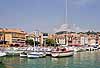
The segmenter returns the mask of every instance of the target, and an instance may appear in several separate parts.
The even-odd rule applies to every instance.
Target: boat
[[[38,51],[41,52],[45,52],[47,56],[51,56],[51,54],[52,48],[50,47],[42,47],[38,48]]]
[[[27,52],[27,57],[30,58],[36,58],[45,57],[46,55],[45,51],[43,49],[43,52],[41,52],[39,51],[39,47],[35,45],[37,44],[34,42],[34,48],[32,50],[32,52],[31,50],[28,54]],[[35,35],[34,40],[35,41],[39,42],[36,40],[38,39],[37,35]]]
[[[79,52],[83,51],[81,47],[74,47],[73,50],[74,48],[74,52]]]
[[[6,53],[4,52],[0,52],[0,57],[6,56]]]
[[[27,57],[27,53],[26,52],[22,52],[21,54],[20,52],[20,57]]]
[[[68,50],[74,50],[74,52],[81,52],[85,50],[83,47],[75,46],[68,46],[64,45],[66,46],[63,45],[63,47],[64,47]],[[61,44],[61,46],[62,46],[62,45]]]
[[[43,52],[33,52],[35,51],[28,53],[27,56],[29,58],[38,58],[45,57],[47,55]]]
[[[68,50],[65,48],[58,48],[54,49],[51,53],[51,56],[54,57],[62,57],[73,56],[74,55],[74,51],[72,50]]]
[[[47,56],[46,55],[45,51],[43,50],[45,49],[41,50],[40,49],[40,48],[34,46],[34,47],[33,51],[28,52],[27,55],[28,58],[39,58]],[[41,49],[42,49],[42,48],[41,47]]]
[[[52,48],[46,48],[46,50],[45,51],[47,56],[51,56]]]
[[[45,50],[41,51],[36,47],[34,47],[33,51],[28,52],[27,55],[28,58],[39,58],[47,56],[46,55],[45,51],[43,51]]]

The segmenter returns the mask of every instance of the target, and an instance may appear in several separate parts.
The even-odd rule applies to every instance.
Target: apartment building
[[[2,42],[5,42],[5,44],[24,44],[25,43],[25,35],[26,35],[26,32],[25,31],[23,31],[21,29],[8,29],[8,28],[2,28],[0,29],[0,40],[2,44]],[[4,43],[3,44],[4,44]]]
[[[92,32],[90,32],[86,33],[88,32],[83,33],[69,32],[61,31],[56,33],[56,37],[58,44],[72,45],[77,45],[75,46],[79,45],[77,46],[82,45],[89,45],[93,46],[96,45],[100,45],[100,33]]]

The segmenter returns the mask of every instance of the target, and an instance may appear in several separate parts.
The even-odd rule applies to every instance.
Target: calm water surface
[[[76,53],[73,57],[59,58],[53,58],[49,57],[43,58],[31,59],[16,57],[8,57],[0,58],[1,59],[3,60],[4,64],[0,64],[0,68],[100,68],[100,51],[95,51],[93,52],[86,52]]]

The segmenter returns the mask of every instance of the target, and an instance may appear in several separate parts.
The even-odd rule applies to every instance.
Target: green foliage
[[[26,44],[33,45],[34,45],[34,41],[31,39],[27,39],[26,42]]]
[[[35,45],[39,45],[41,43],[37,41],[35,41],[34,41],[31,39],[27,39],[26,42],[26,44],[32,45],[33,47],[34,43],[35,42]]]
[[[96,35],[97,33],[93,31],[89,31],[85,33],[88,34],[86,35],[92,34]]]
[[[35,41],[35,45],[39,45],[40,43],[41,42]]]
[[[46,44],[48,45],[52,45],[56,44],[56,41],[52,39],[46,39]]]

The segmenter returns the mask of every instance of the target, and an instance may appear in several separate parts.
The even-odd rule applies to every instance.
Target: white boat
[[[42,52],[40,52],[37,46],[35,46],[36,45],[34,41],[34,43],[34,49],[31,49],[34,51],[29,52],[28,54],[27,52],[27,57],[30,58],[36,58],[45,57],[46,55],[44,51]],[[34,40],[35,41],[38,41],[36,39],[38,38],[35,36]]]
[[[46,55],[51,55],[52,49],[51,48],[47,48],[46,51]]]
[[[71,46],[73,47],[69,46],[64,48],[71,50],[74,50],[74,52],[79,52],[84,51],[84,48],[83,47],[79,47]]]
[[[74,49],[74,52],[80,52],[81,50],[81,48],[77,47],[72,48]]]
[[[53,58],[54,57],[62,57],[73,56],[74,55],[74,51],[72,50],[66,50],[66,48],[60,48],[62,49],[58,48],[56,49],[54,49],[51,54]]]
[[[27,54],[27,57],[30,58],[36,58],[45,57],[47,55],[43,52],[31,52]]]
[[[6,56],[6,53],[4,52],[0,52],[0,57]]]
[[[26,52],[22,52],[21,54],[20,52],[20,57],[27,57],[27,53]]]
[[[42,47],[37,49],[39,53],[40,52],[44,52],[47,53],[45,54],[49,56],[50,55],[51,55],[52,48],[48,47]]]

